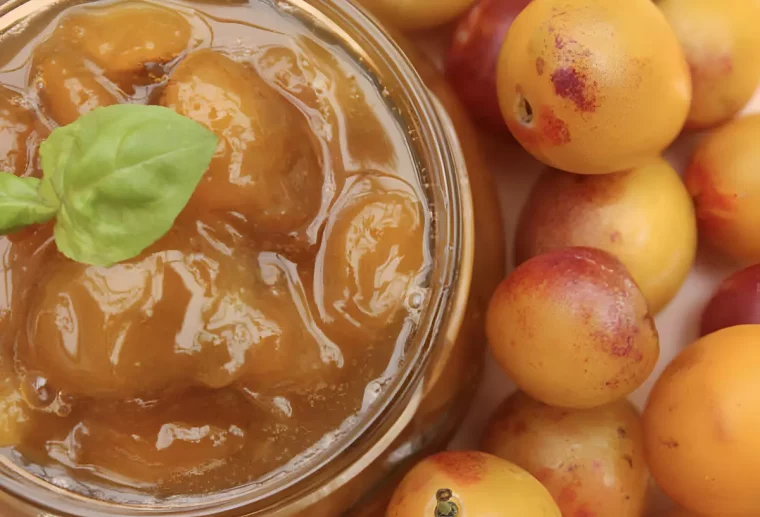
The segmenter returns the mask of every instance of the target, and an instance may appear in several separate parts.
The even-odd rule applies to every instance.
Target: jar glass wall
[[[394,110],[415,161],[420,183],[424,185],[432,221],[430,295],[417,328],[405,345],[406,365],[357,425],[297,470],[274,481],[192,498],[140,505],[122,505],[90,498],[38,479],[5,458],[0,468],[0,514],[12,516],[53,515],[57,516],[218,515],[240,515],[333,517],[344,513],[380,516],[395,479],[418,457],[444,447],[462,416],[477,384],[485,344],[482,319],[489,296],[504,272],[503,234],[495,191],[479,155],[477,136],[460,106],[438,73],[399,35],[391,36],[356,7],[344,0],[278,0],[271,3],[280,14],[306,26],[315,38],[346,53],[368,73]],[[0,68],[7,68],[36,26],[49,23],[65,7],[89,2],[78,0],[11,0],[0,7]],[[240,9],[249,2],[234,0],[208,0],[178,4],[202,9],[206,4]]]

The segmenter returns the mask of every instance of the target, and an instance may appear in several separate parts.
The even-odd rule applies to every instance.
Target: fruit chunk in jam
[[[195,206],[207,210],[234,211],[242,213],[260,230],[271,232],[290,232],[305,224],[317,211],[321,203],[322,174],[306,121],[300,113],[257,75],[253,68],[215,51],[201,50],[188,55],[173,72],[161,100],[162,104],[204,125],[216,133],[220,139],[216,153],[209,170],[194,193]]]
[[[261,345],[250,349],[247,356],[248,364],[244,375],[241,380],[242,385],[259,393],[280,394],[307,386],[313,386],[333,380],[344,364],[343,351],[321,329],[318,321],[309,308],[309,302],[294,264],[275,253],[261,253],[258,258],[262,278],[271,295],[264,306],[271,323],[269,339]]]
[[[322,244],[316,259],[314,290],[317,305],[323,318],[352,337],[360,336],[364,339],[374,339],[383,330],[399,331],[391,324],[404,314],[404,305],[413,285],[419,283],[424,254],[425,225],[418,201],[409,186],[399,179],[369,174],[353,176],[347,183],[326,223]]]
[[[20,442],[30,422],[29,407],[25,404],[17,385],[17,380],[8,365],[0,363],[0,447],[14,445]]]
[[[238,237],[199,222],[179,226],[136,260],[104,268],[75,263],[52,249],[37,276],[36,286],[26,295],[26,325],[19,325],[16,353],[21,366],[32,375],[43,375],[52,387],[69,395],[115,398],[129,398],[155,395],[166,389],[199,385],[220,388],[231,384],[244,375],[256,383],[282,387],[298,375],[293,358],[305,360],[312,371],[330,366],[320,360],[320,346],[302,327],[298,311],[283,279],[263,279],[256,252],[234,244]]]
[[[106,78],[98,75],[82,56],[67,50],[44,49],[35,56],[31,80],[38,93],[44,113],[60,126],[72,123],[81,116],[99,107],[109,106],[119,103],[121,95],[116,87]]]
[[[47,132],[38,120],[34,112],[22,106],[22,96],[7,88],[0,86],[0,170],[22,176],[32,174],[36,165],[36,147]]]
[[[192,27],[188,20],[178,12],[155,4],[142,2],[132,2],[107,6],[86,7],[78,14],[65,17],[52,36],[52,41],[59,45],[76,51],[90,60],[103,71],[104,75],[126,89],[141,82],[153,82],[163,74],[151,74],[149,67],[166,63],[176,58],[191,45]]]
[[[186,394],[181,402],[141,401],[84,406],[73,418],[71,427],[52,430],[45,436],[50,456],[71,468],[94,469],[99,475],[117,482],[126,479],[139,483],[166,484],[174,477],[202,475],[210,470],[219,469],[244,448],[254,416],[247,402],[234,392],[194,392]],[[112,424],[119,420],[118,427]]]
[[[297,46],[290,47],[270,46],[255,53],[254,62],[260,74],[268,79],[282,91],[295,98],[310,110],[320,113],[320,118],[313,125],[315,136],[331,150],[331,164],[339,189],[343,175],[370,169],[376,169],[391,172],[399,165],[392,137],[381,120],[381,114],[370,105],[355,74],[345,68],[345,64],[329,51],[308,38],[297,38]]]

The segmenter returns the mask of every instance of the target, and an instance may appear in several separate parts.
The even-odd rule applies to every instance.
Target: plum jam
[[[51,223],[30,227],[2,238],[0,288],[0,442],[5,457],[33,475],[73,491],[103,499],[145,501],[150,498],[215,492],[271,478],[298,465],[356,422],[382,392],[405,359],[405,344],[427,299],[431,263],[429,206],[407,138],[389,102],[361,67],[340,48],[320,40],[266,2],[156,2],[122,0],[69,6],[0,43],[0,167],[19,176],[41,176],[39,147],[50,132],[95,109],[123,102],[166,106],[212,130],[220,139],[210,166],[170,232],[136,258],[107,267],[89,266],[66,258],[56,247]]]

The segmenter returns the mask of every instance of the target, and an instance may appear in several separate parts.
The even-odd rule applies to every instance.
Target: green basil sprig
[[[122,104],[96,109],[69,125],[55,129],[40,147],[43,179],[17,177],[8,173],[0,173],[0,234],[7,234],[28,225],[55,219],[55,242],[61,252],[73,260],[93,265],[106,266],[135,257],[169,231],[176,218],[185,206],[209,165],[218,143],[216,135],[200,124],[164,107]]]

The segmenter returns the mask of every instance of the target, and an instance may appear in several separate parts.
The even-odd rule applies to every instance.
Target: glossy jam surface
[[[0,239],[0,442],[4,455],[32,473],[99,497],[130,498],[205,493],[256,481],[298,464],[307,452],[326,446],[337,431],[351,426],[398,370],[417,312],[425,298],[429,267],[429,219],[406,137],[385,100],[361,67],[341,51],[314,40],[308,27],[263,3],[153,2],[121,0],[68,7],[50,19],[0,40],[0,167],[18,175],[40,175],[38,146],[51,131],[98,107],[119,103],[163,104],[210,128],[220,140],[209,170],[171,231],[137,258],[105,269],[72,262],[57,251],[49,224],[29,228]]]

